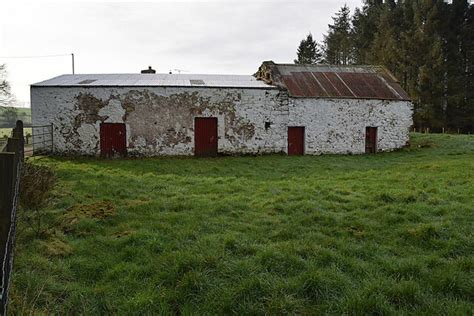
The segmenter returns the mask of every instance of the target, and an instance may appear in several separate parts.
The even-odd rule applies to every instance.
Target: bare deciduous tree
[[[7,75],[6,64],[0,64],[0,106],[10,106],[14,104],[15,100],[14,96],[11,92],[11,88],[9,83],[7,80]]]

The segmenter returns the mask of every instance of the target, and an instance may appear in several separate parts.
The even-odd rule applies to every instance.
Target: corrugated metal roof
[[[71,86],[77,87],[106,86],[148,86],[189,87],[226,87],[245,88],[274,89],[278,88],[256,79],[254,76],[244,75],[222,75],[200,74],[80,74],[70,75],[62,75],[48,80],[33,84],[32,87]]]
[[[348,66],[314,65],[276,64],[270,61],[263,63],[256,75],[256,77],[270,84],[273,84],[286,89],[292,97],[344,98],[362,99],[410,100],[409,96],[402,88],[399,83],[384,67],[376,66]]]

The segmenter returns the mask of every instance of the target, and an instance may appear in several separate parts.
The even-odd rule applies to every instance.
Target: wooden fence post
[[[13,190],[14,180],[15,158],[15,154],[10,152],[2,152],[0,155],[0,169],[2,176],[0,179],[0,224],[1,226],[0,231],[3,232],[3,225],[11,220],[6,221],[4,216],[9,216],[11,208],[12,198],[11,200]]]
[[[0,286],[0,315],[7,315],[8,292],[10,281],[11,271],[13,264],[13,256],[15,240],[16,220],[16,214],[18,205],[19,193],[19,186],[24,156],[23,122],[18,120],[12,134],[12,138],[9,138],[6,146],[0,154],[0,255]]]
[[[5,315],[6,311],[9,267],[6,261],[10,259],[5,255],[8,251],[8,243],[7,241],[10,233],[11,223],[11,212],[13,205],[14,185],[15,153],[1,152],[0,155],[0,172],[2,176],[0,178],[0,255],[0,281],[1,285],[0,290],[0,315]]]
[[[16,138],[19,140],[18,147],[17,146],[18,150],[19,158],[21,161],[22,162],[24,162],[24,147],[25,143],[24,138],[24,128],[23,123],[20,119],[16,122],[16,126],[14,130],[14,138]]]

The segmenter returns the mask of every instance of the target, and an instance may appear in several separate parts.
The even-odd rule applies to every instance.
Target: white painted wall
[[[346,154],[350,153],[355,154],[365,153],[365,130],[367,126],[378,127],[377,136],[377,151],[388,151],[405,146],[409,138],[409,129],[412,124],[412,102],[402,101],[370,100],[352,99],[323,99],[301,98],[291,98],[289,104],[289,126],[305,126],[305,154],[322,154],[327,153]]]
[[[282,92],[275,89],[248,89],[234,88],[230,89],[212,88],[181,88],[159,87],[142,88],[76,87],[31,87],[32,121],[34,125],[54,124],[54,148],[57,153],[75,153],[89,155],[98,155],[100,150],[99,141],[100,122],[125,123],[127,130],[127,144],[129,154],[150,156],[157,155],[192,155],[194,148],[194,117],[218,117],[218,149],[220,153],[230,154],[249,153],[268,153],[286,151],[286,135],[288,98],[279,96]],[[101,117],[90,121],[91,115],[79,106],[77,95],[89,94],[101,101],[103,106],[95,115]],[[136,104],[135,110],[124,117],[128,103]],[[269,129],[264,129],[267,121],[273,123]]]
[[[31,87],[32,120],[34,125],[54,124],[54,148],[57,153],[99,155],[99,128],[101,122],[125,123],[127,127],[127,140],[128,152],[132,155],[192,155],[194,148],[194,117],[218,117],[219,152],[229,154],[249,154],[287,152],[287,126],[305,126],[305,154],[339,153],[365,153],[365,126],[378,126],[378,151],[387,151],[404,146],[408,140],[408,134],[412,121],[412,106],[410,102],[401,101],[297,98],[288,98],[287,93],[273,89],[209,88],[133,87]],[[86,95],[92,98],[100,107],[84,108],[84,102],[78,101]],[[270,129],[265,129],[265,122],[272,122]]]

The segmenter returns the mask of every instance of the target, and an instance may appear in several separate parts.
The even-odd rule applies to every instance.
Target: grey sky
[[[263,60],[273,60],[277,62],[292,62],[300,40],[310,31],[320,41],[332,16],[345,2],[352,10],[362,2],[358,0],[268,1],[166,1],[144,2],[53,2],[22,2],[15,0],[3,4],[0,13],[0,56],[25,56],[76,53],[76,73],[136,73],[151,64],[158,72],[167,72],[171,69],[180,69],[193,73],[253,74]],[[71,56],[50,58],[14,59],[0,58],[0,63],[7,63],[13,91],[19,101],[29,101],[29,84],[62,74],[71,72]]]

